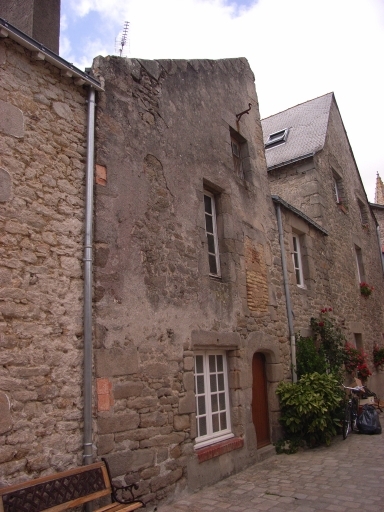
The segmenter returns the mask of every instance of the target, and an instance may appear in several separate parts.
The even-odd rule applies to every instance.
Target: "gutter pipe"
[[[293,318],[290,295],[286,256],[285,252],[284,243],[282,220],[281,215],[281,207],[279,203],[275,202],[276,211],[277,217],[277,221],[282,262],[283,278],[285,292],[288,323],[290,340],[291,352],[292,375],[292,379],[293,383],[297,382],[296,365],[296,345],[294,331]]]
[[[87,152],[85,206],[85,226],[84,249],[84,317],[83,321],[84,339],[84,373],[83,378],[84,392],[84,447],[83,458],[84,465],[93,463],[92,434],[92,268],[93,218],[94,158],[95,118],[95,89],[89,86],[88,97],[87,128]]]
[[[376,230],[378,242],[379,247],[380,261],[381,259],[383,274],[384,272],[384,257],[382,251],[381,239],[380,234],[380,227],[378,226],[376,226]]]

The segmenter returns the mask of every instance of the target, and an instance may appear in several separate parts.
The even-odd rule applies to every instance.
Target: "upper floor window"
[[[230,415],[229,401],[228,382],[227,361],[225,352],[207,351],[195,353],[195,383],[197,435],[196,442],[200,447],[226,438],[232,437]]]
[[[337,204],[347,205],[346,204],[346,197],[344,192],[344,188],[343,181],[340,175],[333,169],[332,170],[333,188],[335,200]]]
[[[296,279],[297,286],[304,287],[303,266],[300,239],[299,235],[293,234],[292,238],[293,244],[293,254],[292,252],[294,270]]]
[[[268,149],[284,143],[286,142],[288,135],[288,133],[289,129],[287,128],[271,134],[270,134],[265,144],[265,148]]]
[[[220,277],[220,263],[217,230],[217,222],[215,198],[213,194],[205,190],[204,195],[205,221],[205,227],[207,239],[209,264],[209,272],[211,276]]]
[[[362,252],[361,248],[355,245],[355,253],[358,276],[358,280],[360,284],[361,283],[365,281],[365,275],[363,261]]]
[[[239,133],[232,129],[230,129],[231,147],[234,169],[236,175],[244,180],[245,176],[246,169],[244,169],[244,162],[248,154],[247,142],[245,138],[240,135]]]
[[[357,197],[357,202],[359,207],[359,211],[361,223],[364,226],[368,226],[368,212],[366,207],[364,203],[358,198]]]

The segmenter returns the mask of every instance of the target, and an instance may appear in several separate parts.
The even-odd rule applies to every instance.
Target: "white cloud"
[[[130,56],[145,58],[218,58],[246,56],[255,74],[261,113],[264,117],[328,92],[334,91],[369,198],[373,200],[376,171],[381,171],[384,179],[384,156],[381,150],[381,116],[384,111],[383,80],[381,66],[384,43],[384,3],[380,0],[262,0],[247,8],[222,0],[69,0],[76,17],[84,17],[92,11],[100,13],[100,27],[90,27],[87,42],[80,51],[76,47],[76,62],[89,64],[96,54],[115,53],[115,39],[126,20],[130,22],[129,36]]]

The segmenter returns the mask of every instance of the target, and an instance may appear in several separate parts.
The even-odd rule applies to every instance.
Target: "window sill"
[[[227,440],[219,442],[209,446],[196,450],[196,454],[198,458],[199,463],[209,460],[213,458],[229,452],[243,447],[244,443],[243,438],[232,438]]]

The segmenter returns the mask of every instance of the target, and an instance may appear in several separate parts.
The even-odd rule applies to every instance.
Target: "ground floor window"
[[[232,437],[230,415],[228,385],[227,360],[225,352],[207,351],[195,353],[195,379],[197,435],[196,442],[196,447],[200,447],[222,440]]]

